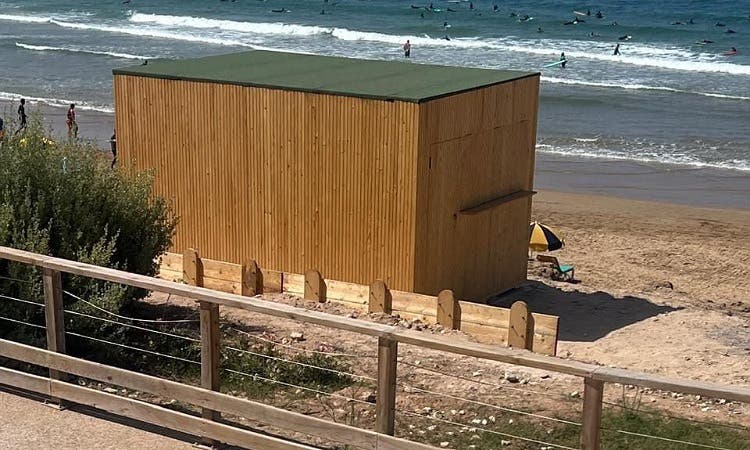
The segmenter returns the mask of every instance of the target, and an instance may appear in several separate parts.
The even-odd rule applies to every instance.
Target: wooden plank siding
[[[116,121],[122,162],[140,169],[156,169],[155,192],[172,200],[180,221],[172,250],[179,252],[193,246],[208,258],[239,263],[251,258],[269,269],[299,273],[315,268],[327,277],[365,284],[379,277],[395,288],[412,290],[418,104],[394,102],[217,84],[117,75],[115,81]]]
[[[452,289],[458,297],[478,300],[518,285],[526,278],[527,237],[532,198],[523,196],[471,215],[463,215],[458,212],[516,192],[532,190],[536,133],[539,77],[534,76],[429,102],[421,106],[420,115],[419,158],[417,205],[414,291],[435,294],[443,289]]]
[[[532,190],[539,81],[535,75],[418,104],[213,83],[115,75],[116,122],[122,165],[155,170],[155,193],[171,199],[180,221],[172,250],[179,253],[194,247],[206,258],[241,264],[251,258],[266,269],[299,274],[318,269],[324,278],[365,285],[376,279],[383,280],[391,289],[434,295],[444,289],[452,289],[458,298],[480,300],[525,281],[527,228],[532,199],[523,196],[467,216],[457,212],[512,193]],[[168,266],[161,273],[168,278],[173,275]]]

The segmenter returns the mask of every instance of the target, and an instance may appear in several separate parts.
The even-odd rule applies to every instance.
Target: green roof
[[[388,100],[397,100],[418,103],[449,95],[535,75],[534,72],[509,71],[419,64],[405,61],[381,61],[264,51],[251,51],[239,53],[182,60],[155,60],[143,65],[113,70],[114,75],[128,75],[168,79],[218,83]]]

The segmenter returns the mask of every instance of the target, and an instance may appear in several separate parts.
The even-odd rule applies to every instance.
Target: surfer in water
[[[408,39],[404,45],[403,44],[404,56],[406,58],[410,58],[410,55],[411,45],[409,40]]]
[[[618,43],[615,48],[613,54],[614,56],[618,56],[621,55],[620,50],[620,44]]]
[[[564,52],[562,52],[560,57],[559,60],[560,62],[561,60],[560,67],[564,69],[566,67],[567,59]]]

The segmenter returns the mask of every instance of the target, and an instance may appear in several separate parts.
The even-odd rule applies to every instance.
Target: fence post
[[[304,295],[304,299],[317,301],[321,303],[325,303],[327,298],[325,281],[320,273],[315,270],[311,270],[305,273]]]
[[[215,391],[220,391],[220,378],[219,374],[220,352],[219,305],[207,302],[200,302],[200,320],[201,342],[201,387]],[[219,412],[206,408],[202,408],[202,416],[207,419],[216,420],[220,417]]]
[[[375,313],[392,314],[392,296],[390,291],[386,285],[382,280],[376,280],[370,285],[369,294],[368,313]]]
[[[530,330],[529,312],[527,304],[522,301],[517,301],[512,304],[510,311],[508,339],[508,347],[531,350],[533,342],[533,330]]]
[[[437,300],[437,323],[447,329],[459,329],[458,316],[458,304],[455,299],[454,294],[452,290],[444,290],[439,293]]]
[[[220,391],[219,363],[220,356],[219,305],[209,302],[199,301],[200,321],[201,353],[201,387],[215,391]],[[193,249],[187,249],[183,256],[183,280],[190,285],[203,287],[203,265],[197,251]],[[207,419],[218,420],[220,416],[219,412],[206,408],[202,408],[202,416]]]
[[[45,303],[46,335],[48,350],[59,353],[66,353],[64,321],[63,293],[61,279],[61,273],[55,269],[43,268],[43,280]],[[49,374],[50,378],[63,381],[67,378],[65,374],[56,370],[50,369]],[[59,399],[55,401],[59,404]]]
[[[203,286],[203,267],[202,262],[196,250],[191,248],[186,250],[183,255],[183,280],[186,284],[194,286]]]
[[[256,261],[254,260],[250,260],[242,266],[242,296],[255,296],[263,293],[263,286],[262,273]]]
[[[383,434],[394,435],[396,388],[397,364],[398,342],[385,338],[379,338],[378,343],[378,373],[376,407],[376,420],[375,431]]]
[[[603,398],[604,382],[590,378],[584,378],[584,389],[583,412],[581,436],[581,450],[599,450],[600,446],[600,430],[602,414],[602,402]]]

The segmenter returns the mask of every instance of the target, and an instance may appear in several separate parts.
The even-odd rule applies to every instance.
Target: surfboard
[[[733,56],[737,54],[737,51],[726,51],[728,52],[724,52],[723,55],[728,56]]]
[[[544,68],[551,67],[559,65],[565,62],[567,62],[567,60],[560,60],[543,66],[541,67]]]
[[[575,15],[582,16],[586,16],[588,15],[584,12],[577,11],[573,11]]]

